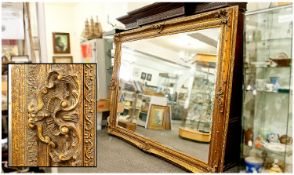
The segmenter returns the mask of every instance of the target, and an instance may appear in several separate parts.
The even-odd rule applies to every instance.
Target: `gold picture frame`
[[[242,93],[236,84],[233,85],[233,78],[235,82],[235,75],[241,75],[235,70],[243,70],[235,68],[235,64],[240,65],[240,56],[242,56],[242,52],[236,49],[238,45],[242,51],[242,44],[243,14],[238,5],[189,16],[177,18],[151,24],[130,30],[115,34],[114,40],[115,44],[115,60],[110,88],[111,90],[110,115],[108,123],[108,133],[123,139],[131,143],[146,152],[154,154],[178,165],[189,171],[196,172],[224,172],[225,156],[227,152],[226,147],[227,142],[231,143],[227,138],[229,122],[229,119],[234,118],[234,122],[239,122],[238,116],[232,117],[232,115],[239,115],[231,105],[235,101],[240,102],[234,96],[235,92]],[[212,115],[212,127],[211,140],[209,150],[208,162],[204,162],[197,158],[162,144],[156,141],[121,127],[117,126],[117,110],[119,102],[119,74],[121,62],[121,54],[122,44],[125,42],[151,38],[180,33],[207,29],[210,28],[220,28],[221,31],[218,50],[218,63],[213,114]],[[233,86],[237,88],[232,93]],[[239,154],[238,150],[234,153]],[[233,163],[228,166],[233,166]]]
[[[70,46],[70,34],[68,33],[54,32],[52,35],[53,39],[52,37],[53,43],[53,50],[54,54],[70,54],[71,51]]]
[[[73,57],[71,56],[53,56],[53,63],[73,63]]]
[[[169,106],[163,106],[159,105],[151,104],[148,117],[147,118],[147,128],[150,129],[157,129],[161,130],[170,129],[169,125],[166,123],[170,123],[169,120],[170,122]]]

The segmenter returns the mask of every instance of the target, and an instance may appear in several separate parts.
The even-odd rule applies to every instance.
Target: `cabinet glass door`
[[[244,87],[243,110],[243,128],[244,136],[242,148],[247,172],[273,172],[291,172],[292,167],[292,118],[290,101],[292,92],[291,81],[292,45],[292,6],[284,6],[248,14],[246,16],[245,34],[244,71]],[[250,166],[260,164],[260,169]]]

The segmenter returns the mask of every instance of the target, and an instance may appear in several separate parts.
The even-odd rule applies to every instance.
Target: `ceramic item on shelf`
[[[249,84],[246,88],[247,92],[248,91],[252,90],[252,86],[250,85]]]
[[[280,142],[280,143],[285,144],[292,144],[292,137],[285,135],[283,135],[279,138]]]
[[[255,146],[255,147],[259,149],[260,148],[262,148],[263,144],[262,145],[262,140],[260,136],[259,136],[257,137],[256,138],[254,142]]]
[[[287,54],[283,52],[280,52],[277,57],[279,60],[280,58],[280,60],[289,58]]]
[[[269,133],[267,136],[267,141],[270,143],[279,143],[278,134],[273,133]]]
[[[261,169],[263,164],[263,160],[261,158],[253,156],[249,156],[251,157],[246,157],[245,160],[246,172],[249,173],[257,173],[261,172]]]
[[[273,91],[277,92],[280,86],[279,81],[279,77],[270,77],[270,81],[272,85],[273,83]]]
[[[274,84],[278,83],[279,77],[270,77],[270,81],[273,85]]]
[[[268,172],[271,173],[282,173],[283,172],[281,168],[279,167],[278,163],[278,159],[274,159],[274,163],[273,163],[271,168],[270,168]]]
[[[254,129],[250,128],[246,130],[245,133],[245,143],[250,146],[249,143],[250,140],[252,144],[253,136],[253,130]]]

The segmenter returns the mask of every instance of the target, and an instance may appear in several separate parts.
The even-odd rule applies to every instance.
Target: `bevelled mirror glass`
[[[239,160],[240,130],[240,108],[242,101],[242,90],[241,86],[242,76],[242,60],[234,58],[240,58],[242,46],[242,30],[236,30],[242,28],[242,16],[239,12],[238,6],[234,6],[190,16],[172,19],[155,23],[115,34],[115,60],[111,84],[111,100],[110,105],[111,111],[108,123],[108,132],[133,144],[142,150],[168,160],[192,172],[220,172],[237,164]]]
[[[119,102],[124,108],[118,113],[117,120],[117,125],[137,133],[177,150],[195,157],[204,162],[208,163],[209,148],[211,136],[211,129],[215,89],[218,58],[219,28],[213,28],[196,31],[169,35],[123,43],[121,51],[121,65],[119,75]]]

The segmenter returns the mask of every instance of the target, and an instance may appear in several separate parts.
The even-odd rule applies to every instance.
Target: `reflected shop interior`
[[[122,44],[121,65],[119,75],[120,85],[117,125],[149,138],[162,144],[197,158],[202,161],[207,163],[208,159],[211,136],[211,132],[217,68],[218,52],[220,32],[219,28],[208,29],[153,38],[136,41],[125,42]]]

